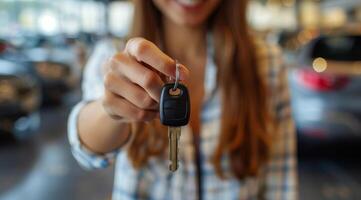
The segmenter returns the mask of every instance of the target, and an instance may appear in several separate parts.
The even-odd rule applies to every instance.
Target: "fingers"
[[[116,54],[104,66],[104,79],[105,93],[103,97],[103,106],[106,112],[114,119],[128,121],[149,121],[159,116],[158,109],[161,89],[164,84],[161,74],[175,78],[176,72],[175,61],[165,54],[151,42],[141,38],[134,38],[129,40],[124,51]],[[181,64],[179,68],[179,78],[183,81],[187,79],[189,75],[188,69]]]
[[[144,66],[123,53],[118,53],[111,59],[110,63],[111,67],[111,71],[118,74],[118,76],[123,76],[131,82],[136,84],[142,88],[148,93],[151,98],[157,102],[159,102],[161,89],[164,83],[156,72],[153,71]]]
[[[138,108],[131,103],[125,99],[120,97],[113,93],[109,91],[106,91],[103,100],[103,106],[108,114],[114,119],[118,120],[131,121],[150,121],[154,119],[158,115],[156,111],[151,111]]]
[[[129,55],[133,57],[139,62],[143,62],[149,65],[156,70],[167,76],[175,78],[176,73],[176,69],[174,60],[165,54],[155,45],[153,43],[142,38],[133,38],[128,41],[125,50]],[[179,69],[180,75],[179,79],[183,81],[187,79],[189,75],[189,71],[184,65],[180,65]]]
[[[124,77],[120,77],[116,74],[114,73],[110,73],[106,76],[106,80],[104,80],[105,87],[111,92],[126,99],[137,107],[141,109],[157,111],[159,106],[157,102],[149,96],[147,92],[145,91],[140,87],[132,83]]]

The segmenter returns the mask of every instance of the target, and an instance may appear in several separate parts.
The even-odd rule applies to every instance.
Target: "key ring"
[[[179,82],[179,69],[180,65],[178,61],[176,60],[175,59],[176,73],[176,77],[173,89],[171,90],[175,91],[177,89]]]

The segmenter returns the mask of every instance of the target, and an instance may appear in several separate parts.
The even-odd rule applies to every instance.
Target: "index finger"
[[[175,61],[167,55],[161,51],[158,47],[151,42],[145,39],[141,38],[131,38],[127,43],[125,50],[128,54],[135,58],[139,62],[143,62],[149,65],[153,68],[165,75],[174,78],[176,77],[176,70]],[[179,69],[180,80],[185,81],[188,77],[189,71],[184,65],[180,64]]]

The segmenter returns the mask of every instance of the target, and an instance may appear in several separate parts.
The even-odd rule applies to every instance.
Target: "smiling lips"
[[[188,7],[195,7],[197,6],[205,0],[175,0],[175,1],[183,6]]]

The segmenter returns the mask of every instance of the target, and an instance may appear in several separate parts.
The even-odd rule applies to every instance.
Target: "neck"
[[[206,30],[205,26],[195,27],[184,26],[176,24],[169,20],[164,18],[163,22],[164,28],[164,44],[168,54],[169,54],[173,57],[182,61],[191,59],[195,56],[201,56],[205,55],[206,49]]]

